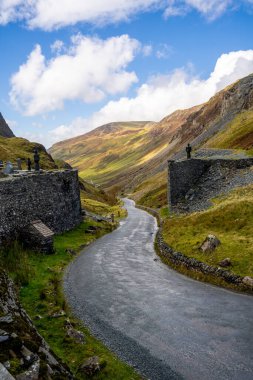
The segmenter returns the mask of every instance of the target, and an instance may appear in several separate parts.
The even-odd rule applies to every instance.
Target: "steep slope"
[[[38,147],[39,149],[41,160],[41,167],[44,169],[53,169],[57,168],[56,164],[52,158],[47,152],[44,146],[38,143],[30,142],[26,139],[20,138],[15,137],[11,138],[0,137],[0,160],[6,161],[10,161],[14,163],[18,157],[25,160],[29,157],[33,162],[33,157],[34,153],[33,152],[35,147]],[[26,164],[23,160],[22,166],[26,169]]]
[[[216,135],[226,129],[235,118],[243,112],[251,109],[253,105],[253,74],[252,74],[219,92],[206,103],[186,110],[179,110],[166,117],[158,123],[113,123],[99,128],[87,134],[54,145],[50,150],[54,157],[64,159],[73,166],[79,168],[82,178],[95,181],[106,188],[112,188],[130,192],[135,191],[134,196],[136,200],[146,200],[148,193],[155,201],[156,191],[159,196],[158,208],[166,201],[166,177],[167,159],[172,158],[182,158],[185,154],[185,146],[189,141],[195,148],[199,148]],[[250,145],[253,136],[249,134],[247,138]],[[213,147],[217,145],[214,140]],[[246,125],[246,133],[248,129]]]
[[[0,136],[5,137],[9,137],[7,138],[14,137],[14,134],[13,133],[6,122],[1,113],[0,111]]]
[[[22,165],[25,169],[26,165],[25,161],[28,157],[33,161],[34,148],[37,147],[39,148],[41,159],[41,167],[44,169],[53,169],[58,168],[51,156],[47,152],[44,146],[40,144],[29,141],[25,139],[16,137],[11,130],[0,112],[0,160],[5,161],[10,161],[14,163],[18,157],[19,158],[23,159]]]
[[[204,147],[211,148],[216,148],[225,149],[229,148],[236,149],[243,149],[249,155],[253,155],[253,109],[242,111],[239,115],[238,115],[227,125],[225,129],[216,134],[215,136],[208,140]]]

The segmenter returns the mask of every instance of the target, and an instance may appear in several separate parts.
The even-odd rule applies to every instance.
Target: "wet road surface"
[[[156,229],[156,221],[152,216],[141,210],[135,208],[133,201],[125,200],[128,216],[116,231],[101,238],[85,249],[69,267],[65,276],[64,286],[66,294],[75,314],[87,324],[93,333],[103,341],[123,359],[135,366],[140,373],[153,380],[181,379],[232,380],[253,380],[253,297],[232,292],[192,280],[173,271],[159,261],[153,261],[156,256],[153,246]]]

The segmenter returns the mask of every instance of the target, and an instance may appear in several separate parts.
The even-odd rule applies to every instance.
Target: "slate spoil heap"
[[[63,379],[74,379],[67,366],[63,365],[51,350],[43,338],[39,334],[29,317],[19,303],[14,289],[14,285],[5,272],[0,273],[0,379],[8,380],[47,379]]]

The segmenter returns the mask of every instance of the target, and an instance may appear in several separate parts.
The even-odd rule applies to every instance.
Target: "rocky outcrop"
[[[16,295],[14,285],[5,272],[1,272],[0,277],[0,379],[29,380],[46,379],[50,380],[59,379],[74,379],[68,368],[60,362],[60,361],[37,331],[31,320],[19,303]]]
[[[200,249],[202,252],[206,253],[214,251],[221,243],[219,239],[215,236],[210,234],[206,237],[205,241],[201,244]]]
[[[9,138],[11,137],[15,137],[15,136],[12,131],[9,127],[2,115],[0,112],[0,136]]]

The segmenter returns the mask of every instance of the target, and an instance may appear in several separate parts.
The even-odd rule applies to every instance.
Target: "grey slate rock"
[[[0,379],[3,380],[15,380],[14,378],[9,372],[2,364],[1,362],[0,364]]]
[[[15,136],[10,128],[3,117],[0,111],[0,136],[8,138],[15,137]]]

